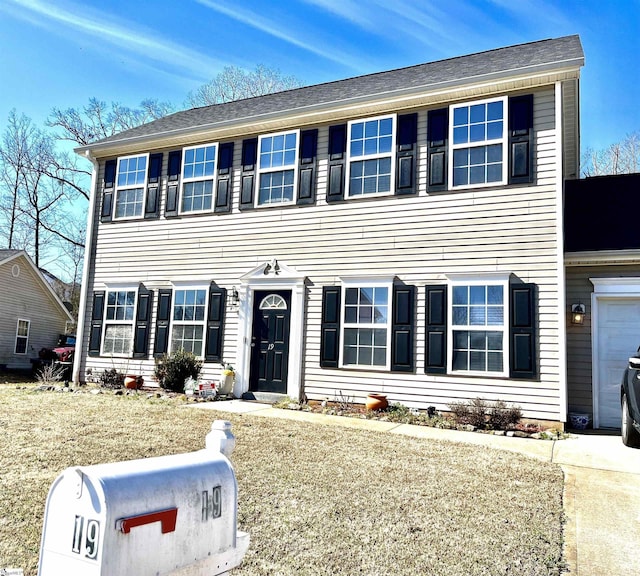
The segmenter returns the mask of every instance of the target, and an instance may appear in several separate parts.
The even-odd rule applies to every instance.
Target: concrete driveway
[[[557,441],[531,440],[376,421],[315,414],[306,412],[275,409],[266,404],[233,400],[229,401],[194,404],[197,408],[236,413],[250,413],[257,416],[282,418],[373,430],[422,438],[429,438],[487,446],[519,453],[560,465],[565,474],[564,506],[567,517],[565,528],[565,555],[569,568],[567,575],[572,576],[623,576],[640,575],[640,450],[628,448],[623,445],[619,434],[596,431],[572,434],[570,438]]]

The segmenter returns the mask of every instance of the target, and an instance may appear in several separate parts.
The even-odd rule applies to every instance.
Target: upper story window
[[[348,197],[354,197],[378,194],[387,194],[393,192],[393,181],[392,176],[394,169],[395,115],[364,120],[352,121],[348,123]]]
[[[143,215],[148,162],[148,154],[118,158],[116,180],[115,219],[134,218],[141,218]]]
[[[182,173],[183,177],[180,207],[180,212],[184,213],[197,212],[206,212],[212,210],[214,185],[216,166],[217,144],[208,144],[200,146],[188,147],[183,150],[183,166]]]
[[[199,357],[203,356],[207,298],[207,289],[197,287],[175,289],[172,318],[171,343],[171,351],[182,349]]]
[[[472,281],[466,280],[453,282],[450,287],[451,302],[450,311],[450,345],[451,371],[498,375],[507,375],[508,343],[505,335],[508,324],[508,308],[505,304],[509,281],[494,279]]]
[[[16,333],[15,346],[14,350],[15,354],[26,354],[27,352],[29,335],[30,325],[30,321],[28,320],[18,319],[16,329]]]
[[[373,280],[369,281],[364,280],[356,282],[349,282],[343,286],[343,330],[342,365],[346,367],[372,367],[389,368],[391,291],[392,287],[390,282]]]
[[[297,167],[299,131],[293,131],[284,133],[260,136],[259,140],[258,177],[258,187],[257,202],[258,206],[293,203],[296,195]]]
[[[103,344],[102,355],[130,356],[132,352],[137,289],[124,288],[115,290],[108,290],[106,296]]]
[[[505,184],[507,180],[507,140],[506,136],[507,118],[507,98],[500,98],[461,105],[451,105],[450,110],[450,140],[452,144],[452,161],[449,167],[449,179],[453,187],[475,187],[493,184]]]

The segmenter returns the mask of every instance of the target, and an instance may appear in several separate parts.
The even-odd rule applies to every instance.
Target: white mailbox
[[[223,574],[240,564],[249,544],[248,534],[237,531],[237,485],[232,465],[224,454],[209,448],[191,453],[67,469],[54,481],[47,498],[38,572],[39,576],[134,576],[199,576]],[[218,421],[213,424],[208,440],[213,435],[229,437],[229,422]]]

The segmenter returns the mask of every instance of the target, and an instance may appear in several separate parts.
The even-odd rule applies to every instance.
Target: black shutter
[[[209,290],[209,300],[205,347],[205,361],[222,361],[223,339],[226,298],[226,289],[218,287],[212,283]]]
[[[227,213],[231,211],[232,174],[234,146],[234,142],[228,142],[220,145],[218,157],[218,169],[214,212],[218,213]]]
[[[447,173],[448,119],[448,108],[440,109],[428,111],[427,137],[428,159],[428,183],[427,190],[430,192],[447,190]]]
[[[393,306],[391,370],[401,372],[413,372],[414,368],[414,316],[415,286],[399,285],[394,287],[393,292]]]
[[[425,361],[425,373],[442,374],[446,373],[447,365],[447,285],[426,286],[425,304],[426,310]]]
[[[104,171],[101,216],[101,222],[108,222],[112,221],[113,206],[114,202],[117,161],[116,159],[106,161]]]
[[[167,189],[165,209],[165,217],[174,217],[178,216],[179,189],[181,168],[182,154],[181,150],[169,152],[168,163],[168,168]]]
[[[297,197],[297,205],[309,205],[315,203],[315,184],[316,180],[315,176],[316,168],[318,129],[313,129],[300,132],[299,169],[299,179]]]
[[[327,368],[337,368],[339,359],[340,333],[340,315],[341,287],[331,286],[323,286],[322,303],[321,332],[320,366]]]
[[[158,300],[156,322],[156,327],[154,345],[154,357],[158,357],[168,352],[169,344],[169,333],[171,314],[172,289],[160,289],[158,292]]]
[[[347,138],[347,124],[331,126],[329,129],[329,144],[328,148],[329,162],[329,177],[326,201],[331,202],[340,201],[344,200],[344,189],[345,169]]]
[[[526,183],[533,183],[533,94],[511,97],[509,101],[509,184]]]
[[[397,174],[396,183],[396,195],[407,195],[416,193],[417,189],[416,182],[417,125],[418,113],[413,113],[404,115],[398,116],[397,148],[396,169]]]
[[[254,209],[254,196],[256,173],[258,138],[243,140],[242,151],[242,173],[240,197],[240,202],[239,206],[240,210]]]
[[[537,370],[536,361],[536,320],[535,316],[536,304],[536,289],[535,284],[510,284],[510,329],[509,333],[510,343],[510,378],[534,379]]]
[[[163,156],[162,152],[156,154],[151,154],[149,158],[148,181],[144,217],[146,219],[159,218],[159,195]]]
[[[151,316],[151,309],[153,296],[153,292],[149,290],[142,284],[140,284],[138,290],[137,308],[136,315],[134,335],[133,358],[146,358],[148,354],[149,327]]]
[[[93,295],[93,300],[90,329],[88,353],[89,356],[100,356],[102,332],[105,296],[105,291],[96,291]]]

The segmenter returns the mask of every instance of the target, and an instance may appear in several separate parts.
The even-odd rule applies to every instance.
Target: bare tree
[[[589,148],[585,151],[582,161],[582,170],[583,176],[588,177],[592,176],[636,173],[640,171],[640,130],[626,136],[622,141],[615,143],[604,149],[596,150]]]
[[[73,142],[79,145],[86,145],[99,139],[106,138],[121,132],[167,115],[175,110],[172,104],[151,99],[144,100],[138,108],[131,108],[113,102],[109,105],[95,98],[91,98],[88,105],[81,109],[69,108],[65,110],[54,107],[47,122],[47,126],[63,129],[58,135],[59,139]]]
[[[268,94],[289,89],[300,87],[301,83],[296,77],[283,75],[279,70],[262,65],[258,65],[253,71],[247,71],[235,66],[227,66],[209,82],[189,93],[186,103],[189,107],[196,107],[205,106]]]

